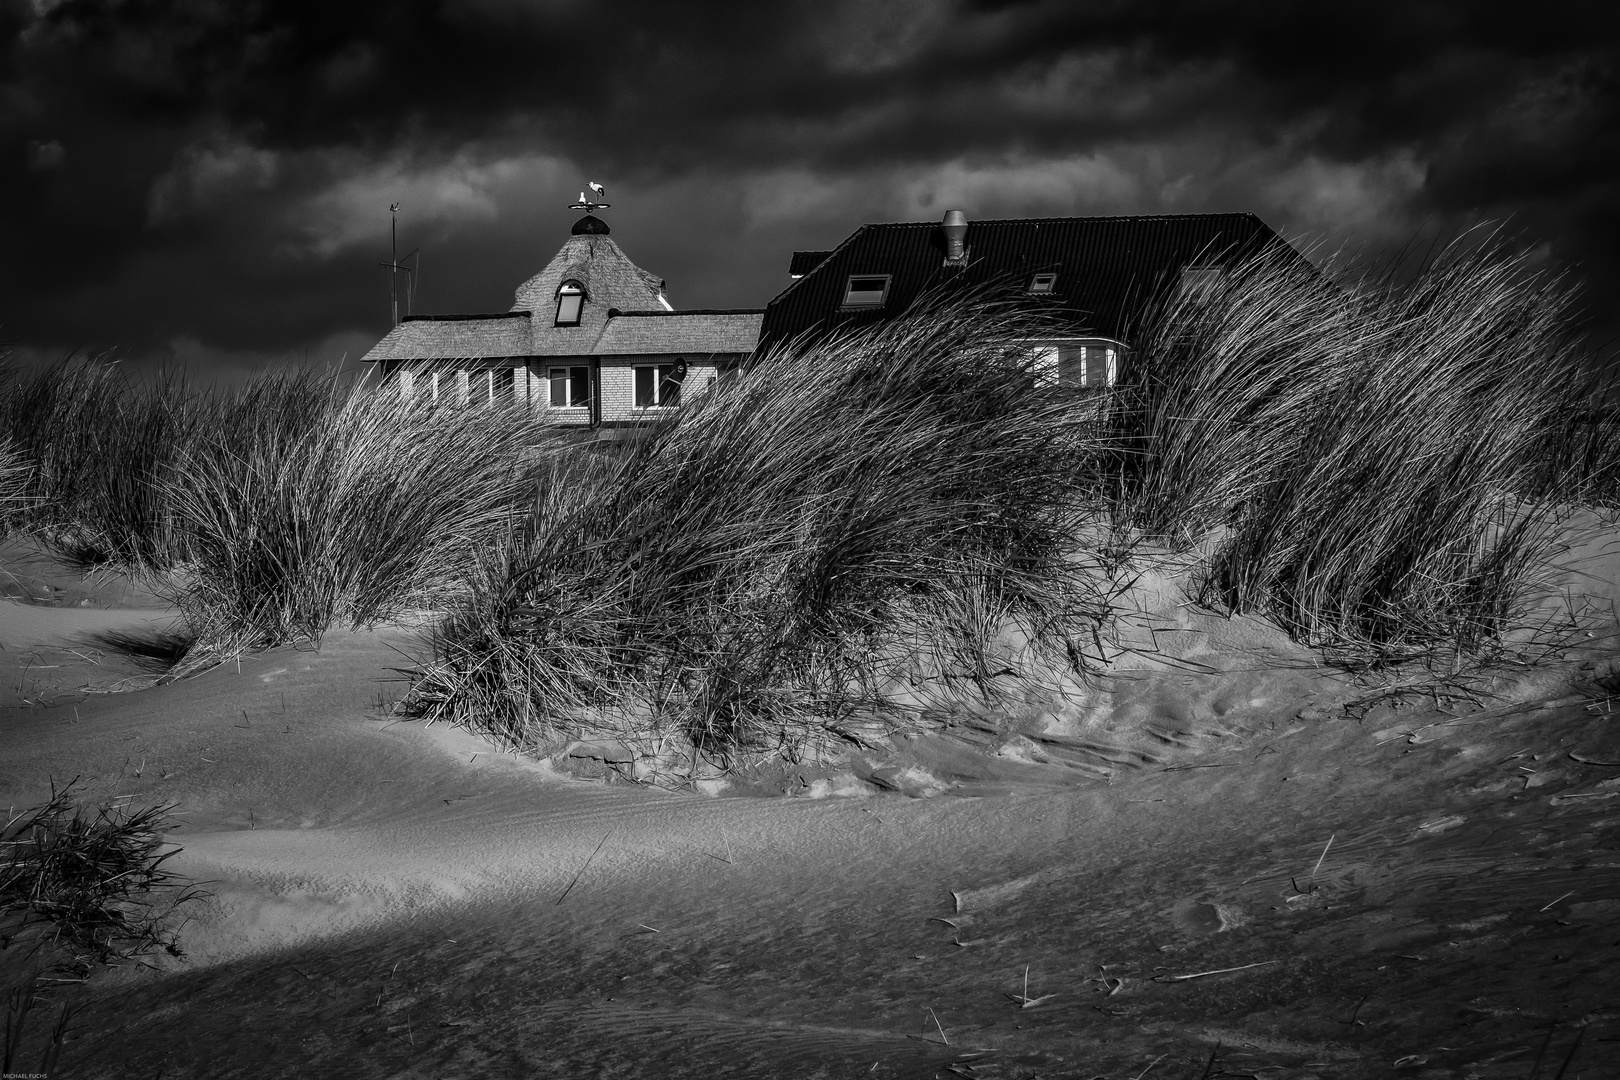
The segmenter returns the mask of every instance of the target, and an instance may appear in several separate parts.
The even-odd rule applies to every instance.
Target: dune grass
[[[671,734],[722,762],[744,751],[782,751],[791,757],[853,715],[893,704],[884,687],[927,669],[962,692],[987,692],[993,680],[992,641],[1010,620],[1025,628],[1033,647],[1070,664],[1072,635],[1093,633],[1110,618],[1107,587],[1093,566],[1071,557],[1081,517],[1100,508],[1097,427],[1062,393],[1037,387],[1029,342],[1051,328],[992,299],[980,297],[915,313],[878,330],[785,348],[760,358],[730,386],[690,402],[677,417],[647,428],[620,454],[553,455],[538,502],[482,567],[474,598],[453,612],[436,631],[436,657],[403,705],[418,715],[467,723],[510,745],[533,748],[558,735],[603,725],[653,738]]]
[[[1298,259],[1268,255],[1237,266],[1207,293],[1167,297],[1138,333],[1115,415],[1128,452],[1120,457],[1120,510],[1133,527],[1185,541],[1215,528],[1224,529],[1205,580],[1204,600],[1272,617],[1297,638],[1365,664],[1388,664],[1444,652],[1475,653],[1497,641],[1543,566],[1556,523],[1556,500],[1576,498],[1586,489],[1560,439],[1586,396],[1569,328],[1570,288],[1557,276],[1535,268],[1498,233],[1464,237],[1408,278],[1335,280]]]
[[[194,440],[159,486],[161,496],[186,544],[185,587],[176,595],[197,645],[182,671],[237,650],[319,638],[335,621],[358,626],[439,602],[472,572],[475,562],[535,490],[525,462],[532,449],[554,440],[531,411],[515,406],[437,409],[413,403],[389,388],[329,386],[318,401],[270,382],[253,388],[220,409],[219,441]]]
[[[207,400],[179,370],[167,370],[144,382],[130,378],[120,365],[95,361],[64,361],[32,370],[0,370],[0,432],[27,468],[24,499],[12,525],[37,535],[70,561],[85,567],[109,565],[144,574],[160,572],[184,560],[185,550],[172,529],[156,484],[181,450],[198,436],[208,414]]]
[[[74,805],[71,783],[53,791],[49,801],[12,817],[0,831],[0,948],[46,953],[49,968],[83,977],[94,965],[115,963],[159,950],[178,955],[175,914],[182,905],[204,894],[164,869],[163,864],[176,852],[163,837],[172,805],[165,804],[134,810],[108,802],[94,807]]]
[[[195,646],[177,673],[195,670],[241,649],[319,638],[336,619],[358,624],[434,603],[434,596],[468,575],[474,558],[533,492],[524,472],[527,451],[552,440],[532,413],[515,408],[437,409],[413,405],[391,390],[310,369],[270,371],[232,389],[203,385],[175,370],[141,381],[115,365],[67,362],[27,372],[7,372],[0,400],[0,446],[0,498],[11,492],[9,520],[81,567],[112,567],[149,581],[183,608]]]

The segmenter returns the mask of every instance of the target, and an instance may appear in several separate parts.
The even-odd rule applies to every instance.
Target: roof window
[[[1224,269],[1221,265],[1203,264],[1192,264],[1184,267],[1181,272],[1179,287],[1179,296],[1201,305],[1209,302],[1218,290],[1224,278]]]
[[[1054,272],[1035,273],[1029,284],[1028,293],[1038,295],[1048,295],[1055,292],[1055,286],[1058,275]]]
[[[884,304],[892,275],[855,275],[848,279],[843,305],[847,307],[876,307]]]
[[[558,303],[555,321],[556,326],[576,326],[580,324],[584,291],[582,285],[576,281],[566,281],[558,289]]]

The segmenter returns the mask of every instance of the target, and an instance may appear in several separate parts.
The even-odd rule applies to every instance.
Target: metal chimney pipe
[[[953,261],[959,261],[965,257],[965,238],[969,224],[963,211],[953,209],[946,212],[941,226],[946,246],[946,259]]]

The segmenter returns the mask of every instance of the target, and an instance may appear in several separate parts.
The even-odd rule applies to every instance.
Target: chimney
[[[945,213],[941,228],[945,241],[947,262],[960,262],[965,260],[966,254],[965,240],[968,224],[965,214],[959,210],[949,210]]]

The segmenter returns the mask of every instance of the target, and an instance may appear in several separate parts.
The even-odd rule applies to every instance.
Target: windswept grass
[[[1298,638],[1377,665],[1449,650],[1473,654],[1495,642],[1542,568],[1554,524],[1552,496],[1574,497],[1580,492],[1553,443],[1582,403],[1577,357],[1568,333],[1570,290],[1558,276],[1536,269],[1498,234],[1463,238],[1406,281],[1364,280],[1339,285],[1299,260],[1268,255],[1236,268],[1207,294],[1170,297],[1141,328],[1117,416],[1132,453],[1122,458],[1122,511],[1131,523],[1147,532],[1187,539],[1216,527],[1226,529],[1209,569],[1205,599],[1271,616]]]
[[[438,409],[411,405],[392,391],[303,368],[268,372],[235,389],[203,388],[175,371],[147,381],[131,380],[115,364],[65,363],[26,373],[10,372],[0,402],[0,436],[14,453],[0,457],[0,498],[15,490],[19,501],[9,518],[82,566],[110,566],[146,579],[180,603],[196,645],[177,673],[195,670],[238,650],[320,637],[335,619],[361,624],[430,602],[471,570],[474,560],[533,493],[523,465],[531,448],[553,441],[534,414],[516,408]]]
[[[172,369],[143,384],[130,379],[118,364],[65,361],[29,371],[0,371],[0,437],[8,440],[27,467],[26,498],[13,524],[33,532],[75,563],[86,566],[113,565],[143,574],[162,572],[185,558],[183,539],[175,535],[157,486],[179,451],[203,434],[209,403],[181,373]]]
[[[186,587],[177,597],[197,644],[182,671],[236,651],[319,637],[337,620],[360,625],[437,602],[470,573],[480,552],[488,549],[535,490],[524,466],[529,450],[552,440],[533,413],[519,407],[437,410],[409,402],[390,389],[330,387],[322,399],[277,393],[274,384],[255,388],[222,408],[219,442],[194,441],[160,485],[162,499],[187,544]]]
[[[538,502],[482,570],[474,599],[450,615],[436,634],[438,660],[419,680],[405,706],[420,715],[466,723],[512,745],[536,747],[559,734],[605,724],[654,738],[667,733],[724,762],[740,751],[797,752],[854,714],[893,704],[892,684],[929,669],[964,693],[990,690],[992,641],[1012,621],[1026,628],[1035,649],[1079,664],[1070,639],[1106,626],[1110,612],[1103,579],[1072,555],[1079,522],[1100,506],[1097,427],[1062,393],[1037,388],[1028,341],[1050,328],[981,297],[917,312],[877,330],[783,349],[759,359],[736,383],[688,405],[678,418],[650,428],[622,456],[553,456]]]
[[[178,908],[201,893],[181,881],[162,866],[177,851],[163,837],[171,805],[132,810],[107,803],[92,809],[73,805],[71,783],[53,791],[48,802],[11,818],[0,831],[0,949],[42,950],[55,959],[52,968],[84,976],[94,965],[114,963],[159,950],[179,955],[174,916]]]

